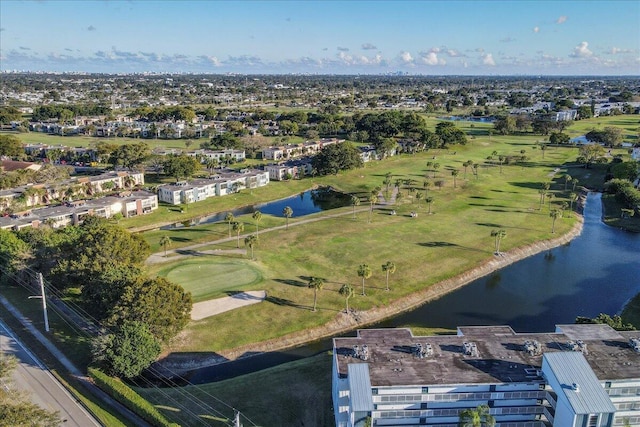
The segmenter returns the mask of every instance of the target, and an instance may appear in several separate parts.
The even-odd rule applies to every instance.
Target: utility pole
[[[40,287],[41,292],[41,296],[29,296],[28,299],[33,299],[37,298],[42,299],[43,312],[44,320],[45,331],[48,332],[50,331],[47,311],[46,298],[42,273],[38,273],[38,279]]]
[[[233,426],[236,427],[242,427],[242,425],[240,419],[240,412],[236,410],[235,413],[234,419],[234,423]]]

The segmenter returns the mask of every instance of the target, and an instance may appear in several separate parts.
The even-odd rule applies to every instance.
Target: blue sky
[[[0,70],[105,72],[110,73],[146,72],[247,73],[378,74],[399,72],[428,75],[470,74],[477,75],[640,75],[640,1],[481,0],[475,1],[292,1],[253,1],[51,0],[26,1],[2,0],[0,4]]]

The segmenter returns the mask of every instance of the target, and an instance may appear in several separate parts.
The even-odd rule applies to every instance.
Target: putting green
[[[178,262],[159,271],[158,275],[165,277],[169,280],[182,286],[192,294],[193,301],[197,302],[224,296],[228,296],[226,291],[235,290],[245,290],[247,286],[259,283],[262,279],[262,273],[246,261],[222,259],[212,257]]]

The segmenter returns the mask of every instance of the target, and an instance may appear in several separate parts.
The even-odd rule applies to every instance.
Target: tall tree
[[[354,195],[352,195],[351,198],[351,204],[353,208],[353,219],[356,219],[356,207],[360,205],[360,199],[358,196]]]
[[[225,215],[225,219],[224,219],[228,224],[228,236],[230,239],[231,235],[231,224],[234,222],[235,218],[233,214],[234,213],[229,212]]]
[[[163,247],[165,254],[164,256],[166,257],[167,255],[167,247],[170,247],[172,242],[172,238],[167,235],[163,235],[160,239],[159,244]]]
[[[374,205],[377,204],[378,200],[377,194],[371,193],[368,197],[368,201],[370,205],[368,220],[369,224],[371,222]]]
[[[544,203],[545,197],[550,187],[550,183],[543,183],[542,182],[541,187],[538,191],[540,195],[539,208],[539,210],[542,210],[542,207]]]
[[[200,166],[200,164],[195,157],[182,154],[180,155],[176,155],[168,156],[166,160],[163,163],[163,168],[165,175],[174,177],[177,182],[182,178],[189,179],[197,171]]]
[[[362,278],[362,294],[364,297],[365,293],[365,279],[367,279],[371,277],[372,273],[372,271],[369,265],[365,264],[361,264],[359,267],[357,272],[358,276]]]
[[[386,275],[386,291],[389,291],[389,274],[391,274],[395,273],[396,269],[396,265],[392,262],[391,261],[387,261],[386,263],[382,265],[382,270]]]
[[[452,178],[453,176],[454,188],[456,188],[456,179],[459,173],[459,171],[457,170],[452,170],[451,172]]]
[[[314,293],[313,312],[317,311],[317,292],[322,289],[324,285],[324,281],[320,278],[316,277],[311,277],[308,284],[308,288],[309,288],[313,289]]]
[[[288,230],[289,220],[293,215],[293,211],[291,207],[290,206],[286,206],[283,210],[283,215],[286,219],[286,230]]]
[[[500,254],[500,246],[502,239],[504,239],[507,235],[507,234],[506,230],[502,229],[497,229],[499,230],[494,230],[491,232],[491,236],[494,237],[494,242],[495,254],[498,255]]]
[[[127,321],[112,333],[100,337],[94,340],[92,351],[94,361],[100,365],[110,374],[126,378],[132,378],[138,375],[154,361],[160,353],[161,348],[160,344],[144,323]]]
[[[473,164],[474,164],[472,160],[468,160],[464,162],[463,161],[464,173],[464,178],[466,181],[467,177],[467,168],[473,166]]]
[[[254,219],[256,227],[256,237],[260,236],[259,235],[259,224],[262,218],[262,213],[258,210],[257,210],[253,212],[252,217]]]
[[[257,243],[257,236],[252,234],[246,237],[245,236],[244,242],[245,246],[250,248],[251,254],[251,259],[254,259],[254,247]]]
[[[339,294],[345,298],[346,304],[346,313],[349,314],[349,300],[354,294],[354,289],[351,285],[347,284],[343,284],[339,290]]]
[[[428,214],[429,214],[433,213],[431,211],[432,204],[434,200],[434,198],[430,196],[431,197],[426,197],[425,200],[428,206]]]
[[[240,234],[244,231],[244,223],[238,221],[234,221],[232,224],[232,227],[234,231],[237,235],[237,248],[239,248],[239,238]]]
[[[549,214],[552,219],[552,228],[551,233],[554,234],[555,232],[555,224],[557,219],[561,217],[562,217],[562,212],[558,209],[552,209]]]

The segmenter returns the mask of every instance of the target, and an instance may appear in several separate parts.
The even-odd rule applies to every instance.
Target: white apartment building
[[[222,150],[209,150],[201,149],[186,153],[190,156],[196,157],[200,157],[203,164],[206,159],[214,159],[218,161],[224,160],[228,158],[238,162],[244,161],[246,158],[246,154],[244,150],[236,150],[232,149]]]
[[[164,185],[158,187],[158,197],[160,201],[174,205],[192,203],[204,200],[211,197],[228,195],[247,188],[251,189],[266,186],[269,182],[269,175],[267,171],[249,170],[245,170],[239,173],[233,172],[220,173],[210,179],[199,179],[189,182],[185,181],[174,184]]]
[[[459,327],[457,335],[437,336],[413,336],[409,329],[381,329],[359,330],[356,337],[333,338],[333,381],[332,388],[336,427],[388,426],[408,426],[457,427],[461,410],[487,405],[498,427],[595,427],[640,426],[640,331],[618,332],[606,325],[581,324],[577,325],[558,325],[554,333],[515,333],[509,326]]]

